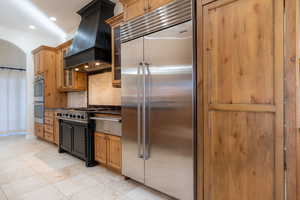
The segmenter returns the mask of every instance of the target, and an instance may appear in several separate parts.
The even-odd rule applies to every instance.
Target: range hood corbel
[[[106,20],[114,15],[114,10],[115,4],[108,0],[94,0],[77,12],[81,17],[82,19],[73,41],[72,45],[68,53],[64,58],[65,62],[65,69],[73,69],[79,66],[85,65],[85,64],[98,62],[102,65],[109,66],[111,62],[111,30],[109,25],[105,23],[105,19]]]

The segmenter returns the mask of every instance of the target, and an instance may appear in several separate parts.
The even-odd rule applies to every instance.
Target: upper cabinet
[[[106,21],[110,25],[112,29],[111,34],[112,32],[112,77],[113,87],[121,87],[121,49],[120,26],[124,19],[124,17],[123,13],[120,14],[111,18]]]
[[[148,0],[148,10],[149,12],[154,10],[160,7],[173,1],[174,0]]]
[[[77,72],[72,69],[66,70],[64,69],[65,63],[64,58],[68,51],[68,50],[72,43],[72,40],[68,41],[68,42],[64,43],[57,47],[58,55],[57,63],[58,67],[57,72],[57,86],[59,91],[66,92],[83,91],[87,90],[87,76],[85,73],[81,72]]]
[[[139,16],[140,16],[146,13],[147,11],[147,4],[148,0],[121,0],[119,1],[123,4],[124,10],[124,20],[127,21]]]
[[[34,67],[35,75],[39,75],[44,74],[44,73],[47,68],[46,64],[47,65],[51,64],[50,65],[54,62],[55,62],[55,48],[45,46],[41,46],[33,51],[34,63]]]
[[[170,2],[174,0],[121,0],[119,1],[123,4],[124,10],[124,20],[127,21],[137,17],[145,14]]]
[[[56,77],[57,69],[57,49],[55,48],[45,46],[41,46],[33,51],[34,62],[35,70],[35,75],[43,75],[44,79],[44,95],[45,107],[48,108],[65,107],[67,103],[67,101],[66,94],[62,93],[60,93],[57,89],[57,75]]]

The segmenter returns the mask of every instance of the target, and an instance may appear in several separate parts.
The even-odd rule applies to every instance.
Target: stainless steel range
[[[109,107],[99,107],[79,108],[75,108],[63,109],[57,113],[57,117],[59,120],[60,127],[59,146],[59,153],[67,152],[85,161],[87,167],[92,167],[97,164],[94,158],[94,138],[95,126],[96,124],[94,118],[93,120],[95,114],[120,114],[120,107]]]
[[[83,123],[89,123],[90,118],[95,114],[99,113],[100,114],[110,114],[119,115],[121,114],[121,110],[119,106],[110,106],[108,107],[99,107],[79,108],[72,108],[64,109],[57,113],[57,117],[58,117],[63,120],[78,122]]]

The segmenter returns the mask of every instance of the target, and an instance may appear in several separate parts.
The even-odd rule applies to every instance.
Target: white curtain
[[[0,69],[0,135],[7,134],[13,134],[18,133],[25,132],[27,128],[26,125],[26,73],[27,72],[23,71]]]

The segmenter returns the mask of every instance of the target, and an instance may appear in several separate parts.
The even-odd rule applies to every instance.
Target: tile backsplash
[[[90,105],[121,105],[121,89],[112,87],[112,72],[107,72],[105,73],[98,74],[90,76],[89,77],[89,100],[88,100]]]
[[[87,107],[87,93],[86,91],[84,92],[69,92],[68,95],[68,107],[76,108],[77,107]]]
[[[72,92],[68,93],[68,107],[87,107],[88,103],[91,105],[121,105],[121,89],[112,87],[112,72],[105,72],[107,73],[103,73],[89,76],[88,91],[89,89],[89,99],[88,99],[86,90],[85,92]]]

